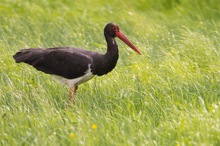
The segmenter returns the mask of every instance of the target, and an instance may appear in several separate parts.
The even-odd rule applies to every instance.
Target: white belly
[[[90,66],[92,64],[89,64],[88,66],[88,70],[84,73],[86,74],[82,76],[77,78],[72,79],[68,79],[60,76],[54,75],[53,76],[57,81],[64,85],[66,85],[70,88],[72,88],[80,84],[89,80],[93,77],[95,76],[92,74]]]

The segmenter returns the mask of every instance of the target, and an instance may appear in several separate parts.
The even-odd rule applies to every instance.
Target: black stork
[[[31,65],[38,70],[44,72],[44,73],[53,75],[55,79],[56,79],[64,85],[67,85],[69,89],[69,102],[75,103],[75,97],[78,86],[80,84],[87,81],[96,75],[101,76],[113,70],[116,65],[119,56],[118,51],[118,47],[115,40],[115,36],[119,38],[136,52],[141,55],[140,51],[128,40],[122,32],[120,32],[119,28],[116,24],[112,23],[108,23],[104,29],[104,34],[107,44],[107,53],[103,54],[98,53],[76,48],[68,47],[43,48],[35,48],[23,49],[18,52],[13,56],[17,64],[18,63],[23,62]]]

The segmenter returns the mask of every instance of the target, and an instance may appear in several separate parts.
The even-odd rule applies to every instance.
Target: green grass
[[[181,0],[149,0],[125,1],[89,0],[85,1],[43,0],[36,1],[32,0],[2,0],[0,4],[0,145],[79,145],[96,146],[113,145],[117,146],[122,145],[136,146],[153,145],[181,146],[190,145],[220,145],[220,51],[220,7],[218,0]],[[118,24],[122,32],[136,45],[143,55],[138,55],[117,39],[120,51],[120,58],[116,67],[111,73],[102,77],[97,77],[79,86],[77,97],[77,106],[69,109],[66,108],[68,93],[67,87],[63,87],[50,76],[38,71],[26,64],[16,64],[11,56],[23,48],[66,46],[72,46],[100,52],[106,52],[106,44],[103,34],[103,29],[107,22],[114,22]]]

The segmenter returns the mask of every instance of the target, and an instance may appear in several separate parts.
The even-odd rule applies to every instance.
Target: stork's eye
[[[115,26],[113,26],[113,30],[116,31],[118,31],[118,28]]]

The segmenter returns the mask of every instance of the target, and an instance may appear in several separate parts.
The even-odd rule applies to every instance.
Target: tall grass
[[[42,0],[38,1],[4,0],[0,2],[0,106],[0,139],[1,145],[170,145],[220,145],[220,84],[220,68],[219,64],[220,40],[220,8],[217,0],[197,0],[193,1],[187,0],[181,1],[177,0],[117,1],[94,0],[80,1],[59,1]],[[60,85],[50,76],[38,71],[26,64],[16,64],[11,56],[22,48],[50,47],[61,46],[71,46],[105,53],[106,45],[103,34],[103,28],[107,22],[114,22],[118,24],[122,32],[127,35],[143,54],[142,56],[137,55],[119,40],[117,40],[120,51],[120,58],[115,69],[107,75],[94,78],[88,82],[80,85],[77,96],[77,107],[66,108],[68,92],[67,88]]]

